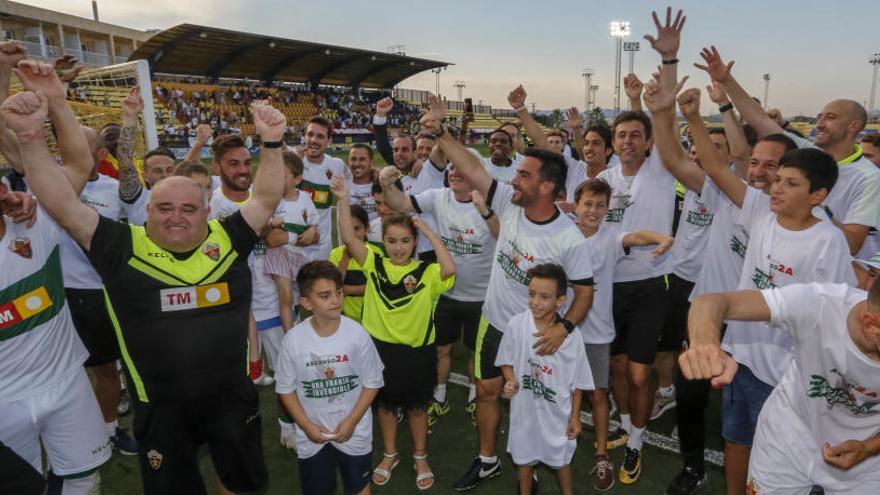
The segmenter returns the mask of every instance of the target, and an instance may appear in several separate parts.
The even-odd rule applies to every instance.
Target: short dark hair
[[[171,159],[176,161],[176,157],[172,151],[168,147],[160,146],[155,148],[144,155],[143,161],[146,162],[150,158],[154,156],[163,156]]]
[[[561,130],[556,129],[552,129],[546,133],[546,137],[555,136],[560,138],[564,140],[564,137]]]
[[[213,159],[215,162],[219,163],[225,154],[231,150],[239,148],[246,148],[245,142],[240,136],[233,134],[225,134],[215,138],[211,147]]]
[[[520,130],[520,125],[513,121],[508,121],[499,126],[497,130],[503,130],[503,128],[509,126],[514,127],[517,131],[519,134]],[[510,135],[510,133],[507,134]],[[506,132],[508,131],[503,131]]]
[[[583,132],[583,136],[585,139],[588,133],[593,132],[597,134],[602,138],[605,143],[605,149],[613,149],[613,136],[611,130],[608,126],[601,124],[592,124]]]
[[[574,194],[574,199],[575,203],[579,202],[580,198],[586,193],[605,195],[607,202],[610,202],[612,193],[612,188],[605,180],[593,178],[586,180],[576,187]]]
[[[556,289],[557,297],[565,296],[568,283],[568,279],[562,267],[557,264],[551,263],[543,263],[535,266],[529,269],[527,273],[530,281],[535,278],[553,280],[556,284]]]
[[[779,168],[795,168],[801,170],[809,182],[809,189],[811,193],[823,188],[830,193],[838,178],[839,172],[837,162],[827,153],[819,149],[811,148],[788,150],[779,161]]]
[[[304,171],[304,165],[301,158],[297,154],[293,152],[287,151],[283,151],[282,156],[284,165],[290,172],[295,178],[302,175]]]
[[[764,136],[757,140],[755,144],[762,142],[771,142],[780,144],[784,146],[786,152],[798,149],[797,144],[790,138],[784,134],[775,133],[777,134],[771,134]]]
[[[341,288],[343,284],[342,274],[335,265],[326,260],[315,260],[307,263],[300,268],[298,273],[296,279],[300,292],[303,297],[310,297],[312,288],[315,282],[322,279],[329,280],[335,283],[337,289]]]
[[[351,147],[351,149],[362,149],[366,151],[368,156],[370,160],[373,160],[374,156],[374,152],[371,146],[368,145],[364,143],[354,143]]]
[[[722,127],[710,127],[712,128],[708,128],[708,134],[712,135],[713,134],[717,134],[724,135],[726,138],[726,132],[724,128]]]
[[[558,197],[561,192],[564,191],[567,177],[567,164],[563,155],[552,151],[532,147],[525,150],[523,154],[527,157],[532,157],[537,159],[541,162],[541,166],[539,170],[539,175],[542,180],[554,182],[554,189],[553,193],[554,197]]]
[[[499,128],[495,129],[489,133],[489,140],[494,134],[499,133],[505,135],[512,146],[513,142],[513,138],[511,134],[499,127]]]
[[[369,228],[370,224],[368,212],[361,205],[353,204],[349,207],[352,218],[361,222],[365,227]]]
[[[211,171],[203,163],[194,161],[185,161],[178,164],[173,171],[173,176],[180,176],[191,177],[194,175],[204,175],[210,178],[212,175]]]
[[[645,132],[645,138],[650,139],[652,135],[652,125],[651,120],[645,113],[638,111],[624,111],[615,118],[612,125],[612,136],[616,133],[617,126],[623,123],[634,121],[642,122]]]
[[[311,124],[315,124],[324,127],[327,131],[328,137],[332,135],[333,129],[331,123],[325,118],[321,116],[312,116],[307,122],[306,127]]]

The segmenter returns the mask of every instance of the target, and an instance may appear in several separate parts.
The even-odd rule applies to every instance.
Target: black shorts
[[[258,392],[254,384],[243,374],[241,383],[222,392],[186,402],[168,403],[146,403],[135,400],[135,414],[133,422],[133,433],[138,442],[142,481],[145,494],[206,494],[205,486],[200,474],[197,452],[200,445],[207,442],[215,469],[223,485],[233,492],[252,492],[266,484],[268,477],[263,455]]]
[[[103,289],[77,289],[67,288],[65,292],[74,325],[79,336],[89,353],[89,358],[85,361],[85,366],[90,367],[107,364],[120,358],[120,349],[116,333],[106,307]]]
[[[501,376],[501,369],[495,363],[503,334],[501,331],[491,325],[485,317],[481,317],[478,330],[475,352],[474,374],[477,380],[489,379],[496,378]]]
[[[629,282],[613,283],[613,313],[616,335],[611,347],[611,356],[625,354],[630,361],[651,366],[656,356],[659,338],[666,313],[666,296],[667,290],[665,277],[661,276],[648,279]]]
[[[19,456],[11,449],[0,442],[0,494],[33,495],[39,495],[43,494],[46,486],[42,473],[38,473],[30,464]]]
[[[386,409],[394,409],[399,407],[405,409],[427,409],[433,401],[433,391],[437,383],[437,376],[436,365],[437,361],[436,346],[432,344],[416,348],[404,344],[384,342],[376,339],[372,339],[384,366],[383,373],[384,386],[380,389],[375,400],[376,404]]]
[[[346,454],[338,449],[333,444],[328,443],[314,455],[305,459],[298,460],[301,487],[304,494],[325,495],[336,495],[337,469],[342,481],[344,494],[356,494],[363,490],[371,481],[372,453],[354,456]]]
[[[441,296],[435,308],[434,315],[434,323],[436,331],[436,345],[441,346],[450,345],[456,342],[464,334],[464,345],[471,351],[475,350],[477,332],[481,316],[483,302],[464,302]]]
[[[658,352],[677,352],[681,351],[686,332],[688,313],[690,305],[689,298],[695,284],[673,274],[668,275],[669,284],[667,294],[667,306],[665,322],[658,346]]]

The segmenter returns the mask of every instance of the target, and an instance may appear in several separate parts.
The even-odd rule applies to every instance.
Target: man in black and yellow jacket
[[[247,324],[251,293],[251,279],[246,260],[260,233],[276,208],[283,191],[282,137],[287,125],[283,114],[263,101],[252,104],[253,119],[263,145],[261,164],[254,180],[251,200],[238,212],[222,220],[207,221],[209,209],[204,191],[188,177],[169,177],[153,187],[145,226],[122,224],[100,216],[82,202],[50,155],[41,124],[48,114],[46,98],[38,91],[18,94],[3,105],[4,121],[17,134],[30,185],[45,210],[86,250],[104,285],[105,297],[135,397],[134,433],[138,441],[144,491],[148,494],[205,494],[196,454],[198,446],[207,443],[224,489],[234,492],[255,491],[266,483],[267,475],[262,452],[258,395],[247,375]]]

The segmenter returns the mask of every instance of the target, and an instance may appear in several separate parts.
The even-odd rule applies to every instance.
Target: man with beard
[[[251,155],[241,137],[233,134],[227,134],[216,139],[212,145],[212,168],[214,173],[220,177],[221,181],[220,185],[213,193],[210,204],[210,218],[222,218],[228,216],[238,210],[250,198],[251,176]]]
[[[319,216],[318,229],[319,240],[305,249],[306,256],[312,260],[325,260],[329,258],[331,247],[331,213],[330,208],[335,201],[329,189],[330,179],[333,175],[340,175],[350,181],[352,174],[342,160],[331,156],[325,153],[332,140],[332,128],[330,122],[320,116],[310,118],[307,124],[304,137],[304,148],[300,154],[304,165],[303,179],[299,187],[301,191],[310,194]]]
[[[517,165],[510,156],[513,149],[514,141],[513,136],[503,129],[499,128],[490,133],[489,138],[489,157],[483,157],[481,160],[483,167],[494,179],[507,184],[511,183],[517,172]]]
[[[376,204],[372,194],[374,173],[373,166],[373,159],[374,153],[371,147],[362,143],[354,143],[349,152],[348,164],[351,174],[349,181],[349,191],[350,203],[362,206],[367,213],[370,220],[371,221],[377,217]]]
[[[853,100],[841,99],[828,103],[819,114],[816,125],[816,138],[813,142],[786,131],[752,99],[731,74],[734,62],[724,63],[717,49],[713,47],[703,49],[701,55],[707,65],[696,64],[697,67],[707,71],[711,78],[723,85],[730,99],[742,116],[756,131],[759,137],[783,132],[801,148],[816,147],[828,153],[839,163],[839,177],[823,205],[830,210],[833,221],[843,230],[852,254],[858,253],[865,240],[870,228],[876,228],[880,220],[880,203],[876,200],[880,192],[880,171],[871,161],[864,157],[862,148],[856,144],[857,135],[866,127],[867,114],[863,106]]]

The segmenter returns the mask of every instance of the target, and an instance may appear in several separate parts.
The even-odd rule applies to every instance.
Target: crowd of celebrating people
[[[791,132],[742,88],[716,46],[706,47],[696,67],[709,76],[708,95],[723,117],[723,129],[708,129],[701,116],[700,91],[679,78],[678,51],[686,17],[669,9],[647,39],[660,57],[659,71],[644,83],[631,73],[624,84],[633,109],[619,114],[610,127],[584,123],[572,107],[566,131],[544,132],[527,110],[527,91],[518,85],[507,98],[518,119],[491,132],[485,157],[448,131],[445,103],[432,96],[417,131],[390,138],[388,128],[413,111],[387,97],[371,103],[347,95],[321,94],[323,112],[304,124],[300,146],[288,146],[286,116],[251,85],[184,100],[178,90],[156,89],[198,134],[195,146],[180,164],[161,148],[135,158],[134,140],[143,103],[136,86],[122,102],[123,122],[97,130],[79,125],[55,66],[31,60],[17,41],[0,42],[0,146],[15,170],[0,183],[0,368],[0,492],[44,493],[43,459],[52,493],[88,494],[113,451],[138,456],[145,494],[206,494],[197,451],[207,443],[221,493],[255,492],[268,484],[261,430],[277,425],[281,444],[295,452],[303,494],[334,494],[339,476],[345,493],[365,494],[388,483],[402,459],[397,430],[405,418],[410,428],[415,490],[429,490],[437,481],[466,492],[503,473],[497,437],[502,417],[501,396],[511,399],[507,450],[516,469],[517,493],[535,493],[537,464],[556,470],[561,493],[574,494],[572,468],[589,470],[595,490],[639,483],[648,421],[675,411],[682,462],[666,493],[690,495],[706,485],[706,412],[711,388],[722,388],[722,428],[727,494],[876,493],[880,490],[880,243],[880,172],[874,139],[862,137],[868,114],[855,100],[833,100],[819,111],[815,142]],[[458,479],[436,479],[429,460],[428,430],[457,406],[470,412],[480,449]],[[246,106],[260,142],[259,165],[253,172],[251,151],[242,137],[201,126],[209,104],[227,99]],[[329,108],[358,127],[371,125],[376,145],[354,144],[345,161],[325,153],[339,124],[325,117]],[[469,389],[466,404],[452,404],[447,392],[454,344],[461,339],[468,352]],[[571,466],[581,428],[583,395],[592,405],[595,456]],[[284,412],[264,425],[256,385],[274,385]],[[122,386],[132,398],[133,436],[118,425]],[[45,137],[45,120],[50,119],[58,146],[54,157]],[[196,158],[211,139],[211,168]],[[689,124],[685,139],[677,132],[677,110]],[[13,72],[25,91],[7,96]],[[610,431],[612,401],[620,414],[620,427]],[[373,419],[382,435],[374,460]],[[374,168],[375,152],[391,165]],[[351,111],[369,106],[372,116]]]

